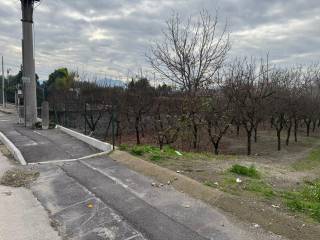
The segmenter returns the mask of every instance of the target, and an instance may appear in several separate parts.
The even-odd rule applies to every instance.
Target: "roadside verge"
[[[208,203],[213,203],[217,201],[221,197],[223,193],[217,190],[206,186],[190,178],[183,175],[161,167],[138,158],[133,156],[128,153],[121,151],[117,151],[117,150],[108,155],[113,159],[127,166],[131,169],[138,172],[153,178],[160,182],[165,184],[169,181],[172,186],[179,191],[184,192],[193,197],[197,199],[200,199]]]
[[[109,156],[116,161],[125,165],[129,168],[144,175],[151,177],[165,185],[169,180],[174,188],[206,203],[227,213],[231,216],[236,217],[233,220],[241,224],[249,225],[250,228],[262,228],[267,232],[271,232],[275,234],[289,239],[296,240],[306,239],[311,240],[318,240],[320,233],[320,225],[311,222],[307,224],[299,218],[279,212],[279,211],[271,206],[260,205],[253,197],[250,201],[243,201],[240,197],[231,195],[209,187],[188,177],[146,161],[137,157],[133,156],[126,152],[118,151],[114,151]],[[283,239],[282,238],[273,238],[276,239]]]

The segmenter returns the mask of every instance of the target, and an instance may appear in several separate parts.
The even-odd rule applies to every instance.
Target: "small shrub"
[[[140,147],[136,146],[132,148],[130,152],[134,155],[141,156],[144,154],[143,148],[142,150]]]
[[[234,164],[230,170],[232,173],[236,173],[237,174],[254,178],[260,178],[260,174],[259,173],[253,165],[248,168],[248,167],[243,166],[236,164],[235,165]]]
[[[150,157],[150,161],[159,162],[163,160],[163,157],[159,155],[153,155]]]

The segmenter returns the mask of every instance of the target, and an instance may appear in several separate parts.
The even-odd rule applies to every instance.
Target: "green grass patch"
[[[236,156],[228,155],[215,155],[209,152],[183,152],[179,151],[182,155],[178,154],[176,150],[172,147],[168,145],[164,146],[161,151],[159,147],[150,145],[131,145],[123,144],[119,146],[119,150],[128,152],[136,156],[143,156],[147,160],[155,162],[162,162],[166,160],[184,159],[185,160],[209,161],[224,160],[232,160],[236,158]]]
[[[154,162],[160,162],[170,158],[175,158],[182,157],[177,154],[175,149],[169,146],[164,146],[162,150],[161,151],[159,147],[148,145],[135,145],[131,146],[127,145],[120,145],[119,148],[120,150],[129,152],[134,155],[137,156],[143,156],[147,159]]]
[[[160,162],[164,160],[164,158],[162,156],[158,155],[151,155],[149,159],[151,160],[149,161],[156,162]]]
[[[286,204],[290,210],[303,213],[306,214],[314,219],[319,222],[320,222],[320,180],[314,181],[316,182],[306,184],[306,185],[299,190],[295,191],[289,191],[283,192],[282,191],[281,196]]]
[[[258,193],[258,194],[268,198],[275,196],[275,193],[270,185],[261,180],[255,179],[248,179],[244,184],[244,190],[252,192]]]
[[[307,158],[296,162],[293,164],[293,168],[296,170],[310,170],[314,168],[319,166],[320,164],[320,148],[315,148],[317,149],[312,150],[307,157]]]
[[[236,164],[231,167],[230,172],[240,175],[249,177],[254,178],[260,178],[260,174],[253,165],[249,167],[244,166],[237,164]]]
[[[219,182],[218,186],[213,183],[214,182],[208,181],[204,181],[204,185],[211,187],[219,188],[220,190],[236,195],[247,195],[249,194],[267,198],[275,197],[275,193],[271,186],[260,179],[245,177],[240,180],[242,180],[241,184],[236,182],[236,177],[230,173],[228,174],[227,172]]]

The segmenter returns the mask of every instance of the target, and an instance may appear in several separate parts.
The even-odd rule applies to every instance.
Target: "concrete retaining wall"
[[[57,128],[61,130],[63,132],[74,137],[79,140],[84,142],[97,149],[107,153],[111,152],[112,150],[113,149],[111,144],[97,140],[97,139],[90,137],[80,133],[64,127],[60,125],[57,125]]]

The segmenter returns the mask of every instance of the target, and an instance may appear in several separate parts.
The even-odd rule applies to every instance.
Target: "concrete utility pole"
[[[5,107],[5,97],[4,93],[5,93],[4,89],[5,85],[4,70],[4,60],[2,55],[2,105],[4,109]]]
[[[22,9],[22,30],[23,34],[22,47],[23,77],[24,91],[25,125],[28,127],[32,127],[36,123],[37,119],[37,107],[36,88],[35,69],[35,65],[33,43],[33,17],[34,3],[41,0],[20,0]]]
[[[9,68],[7,68],[7,81],[6,79],[5,83],[7,86],[8,89],[10,84],[9,76],[11,69]],[[6,91],[5,98],[5,108],[8,101],[8,94]]]

